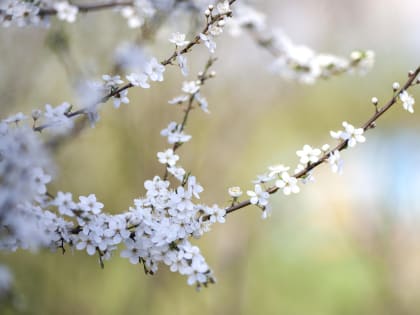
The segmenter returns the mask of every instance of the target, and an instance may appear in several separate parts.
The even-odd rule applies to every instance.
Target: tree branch
[[[375,126],[375,122],[397,102],[398,97],[400,93],[406,90],[412,86],[414,81],[420,73],[420,65],[415,71],[409,73],[409,78],[400,90],[394,94],[392,98],[383,106],[374,113],[361,127],[365,131],[367,131]],[[317,162],[309,164],[306,168],[294,175],[295,178],[303,178],[308,175],[310,171],[314,169],[326,161],[332,152],[341,151],[347,148],[348,140],[343,140],[337,145],[332,149],[324,153],[320,159]],[[228,214],[248,206],[252,204],[249,199],[244,201],[237,204],[231,206],[225,209],[227,215]],[[270,194],[274,194],[280,189],[274,185],[266,190]]]

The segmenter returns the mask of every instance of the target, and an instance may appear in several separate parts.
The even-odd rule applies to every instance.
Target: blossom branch
[[[185,48],[179,50],[177,49],[167,58],[161,61],[160,64],[161,66],[165,67],[169,65],[173,65],[173,62],[180,56],[184,55],[191,51],[193,47],[199,44],[203,41],[200,35],[202,34],[207,35],[211,31],[211,27],[216,26],[220,28],[224,26],[224,23],[222,23],[226,17],[230,17],[233,13],[229,10],[230,11],[213,15],[211,11],[205,12],[206,20],[206,24],[202,31],[197,35],[195,36],[193,40],[188,43]],[[100,104],[105,103],[113,97],[118,97],[122,93],[127,90],[135,86],[130,82],[118,87],[114,88],[113,87],[109,93],[98,100],[93,105],[74,111],[69,111],[65,112],[65,116],[68,118],[76,117],[82,115],[88,115],[90,110],[94,108]],[[33,126],[33,131],[40,132],[46,128],[51,126],[48,124],[37,126]],[[229,5],[233,4],[237,0],[230,0]],[[219,24],[218,26],[215,24]]]
[[[379,109],[375,110],[375,112],[361,127],[363,131],[367,131],[375,127],[376,121],[394,105],[396,104],[398,99],[399,95],[411,87],[416,79],[420,72],[420,66],[414,71],[409,73],[409,77],[405,84],[399,89],[398,93],[394,93],[393,97],[384,105]],[[331,154],[336,151],[340,151],[345,150],[348,146],[348,140],[343,140],[338,144],[334,148],[327,151],[320,157],[318,161],[313,163],[309,163],[304,169],[294,175],[295,179],[304,178],[314,169],[323,163],[327,161]],[[233,205],[225,209],[226,213],[227,214],[231,213],[248,206],[251,205],[250,199],[249,199]],[[272,194],[276,193],[280,188],[276,186],[272,186],[266,190],[267,193]]]

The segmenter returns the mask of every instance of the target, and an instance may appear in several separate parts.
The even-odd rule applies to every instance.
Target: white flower
[[[171,122],[166,129],[161,130],[161,135],[168,138],[168,143],[172,144],[177,143],[182,143],[186,142],[190,140],[192,136],[190,135],[185,134],[179,129],[181,129],[181,125],[179,125],[175,122]]]
[[[18,113],[8,117],[1,122],[8,123],[16,123],[16,124],[21,121],[26,120],[28,117],[21,112]]]
[[[141,256],[141,252],[137,243],[131,239],[127,239],[125,242],[126,250],[125,248],[122,252],[121,250],[120,256],[124,258],[129,258],[130,263],[133,264],[137,264],[139,263],[139,259]]]
[[[176,32],[175,34],[174,32],[169,40],[170,42],[175,44],[176,46],[181,47],[186,45],[190,42],[185,40],[186,36],[186,35],[182,33]]]
[[[167,188],[169,187],[169,183],[170,182],[161,180],[160,177],[156,176],[152,180],[148,180],[144,182],[144,186],[147,191],[147,196],[150,197],[154,197],[168,193],[167,192]]]
[[[414,98],[406,91],[405,90],[399,94],[399,97],[403,104],[403,108],[409,112],[410,113],[414,113],[414,111],[413,106],[415,102]]]
[[[159,162],[163,164],[167,164],[170,166],[174,166],[179,159],[179,156],[175,154],[174,155],[173,149],[169,149],[164,152],[158,152],[157,155]]]
[[[208,207],[206,208],[206,212],[209,216],[210,217],[209,220],[211,223],[215,223],[217,222],[221,223],[225,223],[226,219],[225,221],[226,212],[225,209],[220,208],[216,205],[211,206],[213,207]]]
[[[149,62],[149,63],[146,64],[145,69],[146,74],[149,76],[150,80],[155,81],[163,81],[163,72],[165,71],[165,67],[160,63],[158,62],[156,58],[152,58]]]
[[[341,123],[345,129],[345,131],[341,131],[333,132],[335,131],[330,131],[330,135],[335,139],[339,139],[346,140],[348,141],[348,145],[349,147],[353,147],[358,143],[362,143],[366,141],[366,139],[363,134],[364,132],[363,128],[354,128],[354,126],[346,122]]]
[[[215,53],[216,48],[216,44],[211,36],[208,36],[202,33],[199,34],[201,40],[203,41],[205,45],[208,49],[210,53]]]
[[[66,1],[60,1],[53,4],[54,9],[57,11],[57,18],[68,22],[71,23],[75,22],[77,15],[78,11],[78,7],[76,6],[71,5]]]
[[[340,152],[337,150],[336,149],[333,153],[332,151],[328,158],[328,163],[330,164],[331,168],[331,170],[335,173],[342,174],[343,165],[343,161],[340,156]]]
[[[289,195],[292,193],[299,193],[300,189],[297,185],[298,180],[294,177],[290,176],[287,172],[283,172],[280,177],[280,179],[276,181],[275,186],[283,190],[284,195]]]
[[[243,193],[240,187],[236,186],[232,187],[231,186],[228,190],[229,195],[234,198],[236,198],[240,197]]]
[[[121,80],[120,75],[112,76],[105,74],[106,75],[102,75],[102,78],[105,82],[105,86],[110,88],[114,88],[118,86],[118,85],[123,83],[125,81]]]
[[[261,217],[265,220],[266,219],[270,216],[272,212],[272,208],[270,204],[266,205],[263,209]]]
[[[314,163],[318,161],[321,154],[321,150],[317,148],[312,148],[312,147],[308,145],[304,145],[303,149],[296,152],[297,156],[300,157],[300,163],[305,164],[303,165],[310,163]]]
[[[189,94],[194,94],[198,92],[201,86],[197,85],[196,81],[190,81],[188,82],[183,82],[183,84],[182,91]]]
[[[66,115],[69,112],[71,105],[65,102],[55,108],[48,104],[45,105],[45,114],[44,112],[45,124],[50,128],[48,129],[53,130],[58,133],[64,133],[73,128],[73,120]]]
[[[173,105],[176,104],[181,104],[186,101],[187,101],[189,97],[186,95],[182,95],[175,97],[169,101],[168,102],[168,103]]]
[[[80,234],[79,237],[80,237],[79,241],[75,246],[77,250],[81,250],[86,249],[87,253],[91,256],[95,254],[96,250],[96,245],[93,241],[88,235]]]
[[[104,205],[101,203],[97,201],[95,194],[90,194],[90,195],[86,197],[84,196],[80,196],[79,199],[80,201],[78,205],[81,210],[87,212],[91,212],[94,214],[99,214]]]
[[[185,171],[182,167],[178,167],[172,166],[167,168],[168,172],[171,173],[174,177],[180,181],[182,181],[186,172]]]
[[[222,15],[231,12],[229,2],[228,0],[223,1],[225,2],[221,2],[217,4],[217,7],[218,13]]]
[[[208,113],[206,114],[210,113],[209,109],[208,108],[208,103],[206,99],[206,98],[201,96],[200,93],[196,93],[194,97],[197,102],[198,102],[199,106],[203,112]]]
[[[264,190],[263,189],[261,185],[257,184],[256,183],[254,190],[255,191],[247,191],[247,195],[250,196],[250,200],[251,204],[263,206],[269,205],[268,204],[269,193]]]
[[[185,76],[189,75],[188,74],[187,57],[183,56],[185,55],[178,54],[176,59],[179,67],[180,67],[181,71],[181,73]]]
[[[45,173],[42,168],[38,167],[33,169],[31,175],[32,179],[34,182],[34,187],[38,194],[45,194],[47,191],[46,184],[48,184],[51,180],[51,176]]]
[[[257,179],[252,181],[255,184],[259,184],[268,182],[272,180],[273,178],[273,177],[266,173],[265,174],[259,175],[257,175]]]
[[[313,170],[309,171],[304,175],[301,177],[300,178],[303,184],[306,184],[310,182],[314,182],[315,180],[314,176],[313,175]],[[294,171],[295,176],[297,174],[298,174],[303,171],[306,170],[306,166],[301,164],[298,164]]]
[[[131,73],[131,74],[126,76],[127,80],[134,86],[139,86],[143,88],[149,88],[150,86],[151,85],[147,82],[148,80],[148,76],[142,73],[138,74],[139,73]]]
[[[120,92],[115,95],[114,94],[113,100],[114,106],[115,108],[119,108],[122,102],[123,103],[128,104],[129,102],[129,98],[127,97],[128,93],[128,90],[126,89]]]
[[[209,26],[208,32],[213,36],[218,36],[222,34],[223,32],[223,28],[216,24],[213,24]],[[220,22],[224,23],[221,21],[219,21],[220,24]]]
[[[58,210],[62,215],[66,215],[71,217],[75,215],[74,214],[72,210],[76,208],[77,206],[73,201],[71,193],[64,193],[60,191],[59,190],[56,197],[53,202],[54,205],[57,206]]]
[[[266,180],[268,181],[272,179],[275,175],[280,174],[283,172],[287,171],[291,168],[289,167],[287,167],[282,164],[278,164],[278,165],[269,166],[268,168],[270,172],[269,173],[268,175],[270,179]]]
[[[199,194],[204,190],[202,186],[198,183],[197,184],[196,177],[194,176],[189,176],[188,179],[187,183],[188,191],[192,194],[198,199],[200,199]]]

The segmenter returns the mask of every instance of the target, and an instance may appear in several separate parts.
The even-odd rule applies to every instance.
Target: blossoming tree
[[[77,23],[81,15],[88,17],[93,11],[112,10],[126,19],[129,28],[142,28],[158,17],[171,15],[176,10],[189,10],[201,23],[200,29],[188,35],[175,30],[169,38],[166,58],[159,60],[155,56],[147,55],[136,45],[126,46],[119,54],[119,71],[102,75],[101,80],[80,80],[76,88],[81,98],[76,102],[70,101],[54,106],[48,104],[42,109],[35,108],[27,113],[20,112],[0,120],[0,248],[4,251],[30,250],[48,248],[65,252],[70,248],[96,257],[102,268],[108,259],[124,258],[132,264],[142,264],[146,274],[154,274],[164,266],[185,276],[188,284],[199,289],[215,282],[215,277],[198,246],[192,244],[191,240],[199,238],[215,224],[225,223],[231,213],[250,206],[259,208],[264,219],[271,214],[270,200],[276,192],[288,195],[300,193],[303,184],[313,180],[315,170],[326,163],[334,173],[343,173],[342,151],[365,143],[367,134],[390,108],[399,105],[409,113],[414,113],[414,99],[410,90],[420,83],[420,66],[410,71],[405,82],[392,84],[392,94],[388,101],[380,105],[377,98],[372,97],[373,113],[368,111],[366,120],[359,126],[343,121],[341,130],[330,132],[331,142],[318,147],[307,144],[297,151],[297,163],[293,167],[282,164],[268,166],[267,171],[259,175],[250,187],[230,187],[226,193],[230,201],[223,205],[226,195],[208,205],[199,200],[204,188],[198,181],[200,174],[191,174],[183,164],[178,149],[192,139],[187,127],[193,108],[210,114],[209,105],[202,91],[205,84],[216,77],[214,69],[217,52],[217,39],[222,36],[236,36],[246,31],[258,46],[272,54],[271,69],[283,77],[304,84],[313,84],[322,79],[349,74],[363,75],[373,66],[374,54],[371,50],[357,50],[350,52],[349,57],[341,57],[330,54],[320,54],[305,46],[295,44],[282,32],[271,30],[265,21],[264,15],[241,0],[228,0],[212,3],[190,0],[154,1],[150,0],[108,1],[79,4],[75,1],[35,0],[5,0],[0,3],[0,22],[4,32],[13,27],[48,27],[51,21],[56,19],[63,23]],[[167,140],[167,147],[156,153],[157,161],[162,164],[162,173],[144,181],[144,193],[133,201],[129,208],[117,214],[110,214],[94,192],[79,196],[59,189],[54,193],[48,188],[54,183],[51,148],[67,137],[75,137],[79,131],[78,122],[87,119],[92,127],[100,123],[100,115],[110,102],[116,108],[130,102],[128,92],[137,89],[159,89],[158,83],[164,81],[166,69],[171,66],[179,68],[183,76],[188,77],[182,84],[180,95],[169,100],[169,104],[179,107],[183,112],[180,121],[170,121],[160,134]],[[209,56],[201,71],[194,76],[189,74],[188,57],[196,51],[197,46],[206,46]],[[6,290],[11,280],[4,266],[0,275],[0,292]]]

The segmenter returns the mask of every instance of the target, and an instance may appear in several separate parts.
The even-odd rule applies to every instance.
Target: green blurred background
[[[291,315],[368,314],[420,314],[420,202],[418,197],[420,182],[419,118],[416,103],[414,116],[395,106],[367,136],[367,143],[344,153],[344,175],[331,174],[328,166],[319,167],[315,172],[316,182],[305,185],[299,195],[286,198],[281,193],[272,196],[273,214],[269,220],[263,221],[257,208],[248,207],[229,216],[226,223],[218,226],[195,243],[199,245],[218,280],[217,284],[198,293],[186,284],[186,279],[170,272],[163,266],[154,277],[145,276],[141,268],[115,256],[102,271],[95,258],[79,252],[62,254],[49,252],[0,254],[0,261],[10,267],[15,279],[16,309],[0,309],[1,314],[283,314]],[[218,40],[217,62],[214,67],[218,76],[203,87],[203,95],[208,98],[211,115],[193,111],[186,130],[193,135],[192,141],[180,149],[181,164],[196,176],[205,189],[203,202],[226,204],[228,187],[239,184],[244,190],[252,188],[251,180],[272,164],[296,165],[295,152],[305,144],[319,146],[330,141],[329,131],[340,129],[343,119],[359,126],[374,111],[369,99],[375,95],[383,104],[391,95],[393,81],[405,82],[407,70],[418,67],[420,53],[419,21],[420,3],[416,0],[375,0],[363,1],[306,0],[302,1],[255,1],[255,8],[268,13],[268,24],[281,28],[297,43],[304,43],[319,51],[345,55],[354,49],[373,49],[378,57],[374,69],[364,77],[347,75],[308,86],[282,80],[267,70],[272,58],[245,34],[237,39],[226,35]],[[62,190],[84,195],[94,192],[109,212],[118,213],[132,205],[132,199],[144,194],[143,181],[163,172],[155,153],[169,147],[158,133],[172,120],[180,120],[182,113],[166,102],[179,94],[183,78],[174,67],[167,69],[163,84],[153,84],[150,90],[129,90],[130,103],[117,110],[107,104],[96,127],[89,128],[57,150],[57,179],[50,191]],[[138,38],[138,31],[128,29],[122,18],[111,12],[101,12],[79,17],[78,23],[64,25],[53,19],[51,29],[0,29],[0,117],[20,111],[28,113],[34,108],[43,108],[46,103],[57,105],[64,101],[75,103],[78,98],[72,85],[80,72],[98,77],[112,69],[114,49],[118,44]],[[179,30],[175,20],[169,19],[159,30],[155,38],[143,43],[160,59],[169,55],[172,48],[166,40],[172,31]],[[189,55],[191,78],[200,70],[208,57],[206,49],[198,48]],[[56,32],[68,36],[68,50],[57,54],[46,41]],[[71,63],[67,70],[62,61]]]

